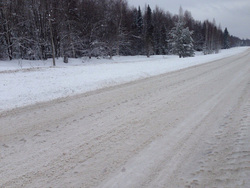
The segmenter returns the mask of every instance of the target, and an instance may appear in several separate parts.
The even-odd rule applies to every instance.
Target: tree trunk
[[[56,66],[55,59],[55,48],[54,44],[53,35],[51,21],[50,14],[49,16],[49,24],[50,30],[51,40],[52,50],[53,62],[53,66]]]
[[[66,55],[64,55],[64,60],[63,61],[64,63],[68,63],[68,56]]]

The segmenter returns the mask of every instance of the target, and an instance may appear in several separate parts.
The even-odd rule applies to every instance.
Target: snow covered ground
[[[182,69],[200,64],[209,62],[240,53],[249,48],[246,47],[240,47],[227,50],[223,50],[218,54],[207,55],[205,56],[198,52],[195,57],[180,59],[176,56],[153,56],[149,58],[142,56],[114,57],[111,59],[96,59],[94,58],[90,60],[82,58],[83,59],[69,59],[69,64],[64,64],[60,58],[56,62],[57,66],[55,68],[51,67],[52,60],[42,61],[28,61],[24,60],[4,61],[0,61],[0,112],[18,107],[51,100],[57,98],[69,96],[86,92],[131,81]]]
[[[60,188],[65,187],[97,188],[160,187],[205,187],[250,188],[250,182],[250,87],[249,83],[250,77],[250,49],[243,53],[216,61],[192,68],[161,75],[127,84],[92,92],[88,95],[81,95],[64,98],[63,100],[55,100],[39,105],[33,105],[22,108],[0,113],[0,187],[23,187],[27,188],[42,187]],[[59,79],[51,74],[58,74],[60,70],[66,71],[66,68],[46,69],[38,71],[29,71],[22,74],[28,78],[36,77],[41,78],[40,74],[48,72],[44,77],[49,75],[57,88]],[[93,65],[93,73],[99,66],[112,67],[112,62],[107,64]],[[78,73],[84,70],[82,66],[78,66],[79,72],[69,69],[71,74]],[[8,76],[18,75],[23,72],[7,73]],[[155,60],[155,64],[162,68],[161,64]],[[43,85],[33,87],[38,88],[42,91]],[[123,63],[117,65],[119,71]],[[65,82],[67,82],[67,78],[62,78]],[[55,90],[51,87],[53,92],[61,90]],[[151,64],[146,62],[142,65]],[[177,63],[176,59],[171,61]],[[113,71],[117,70],[113,67]]]

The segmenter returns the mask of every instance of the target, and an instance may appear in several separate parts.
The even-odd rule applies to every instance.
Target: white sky
[[[149,4],[152,9],[154,9],[156,5],[162,9],[169,12],[173,14],[177,14],[181,5],[183,10],[187,10],[191,12],[194,19],[202,21],[206,19],[213,21],[215,18],[217,25],[220,24],[223,31],[226,26],[230,34],[242,38],[250,38],[250,0],[184,0],[127,0],[130,6],[134,6],[136,7],[141,6],[142,10],[144,9],[145,5]]]

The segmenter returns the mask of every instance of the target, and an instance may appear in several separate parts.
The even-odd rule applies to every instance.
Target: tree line
[[[157,7],[153,10],[148,6],[143,9],[139,7],[138,8],[130,7],[126,0],[25,0],[6,0],[0,2],[0,59],[30,59],[35,60],[56,57],[74,58],[86,56],[90,58],[93,57],[111,57],[115,55],[145,55],[176,54],[173,44],[175,41],[173,33],[180,20],[180,15],[174,15]],[[189,11],[184,11],[181,16],[183,28],[187,34],[187,27],[190,32],[192,47],[195,50],[204,52],[204,54],[216,53],[222,48],[227,48],[250,44],[250,40],[242,40],[237,37],[230,35],[227,29],[223,30],[216,24],[215,20],[202,22],[194,19]]]

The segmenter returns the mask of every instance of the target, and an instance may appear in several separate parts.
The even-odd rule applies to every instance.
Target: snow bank
[[[216,60],[243,52],[249,48],[243,47],[226,50],[223,50],[218,54],[207,55],[205,56],[198,52],[195,57],[180,59],[176,56],[153,56],[149,58],[142,56],[115,57],[112,59],[96,59],[94,58],[90,60],[82,58],[83,59],[69,59],[70,64],[64,64],[61,58],[57,60],[57,68],[51,68],[52,60],[42,61],[28,61],[24,60],[4,61],[0,61],[0,77],[1,81],[0,86],[0,111],[8,110],[14,108],[63,97],[83,93],[105,87],[119,84],[156,75],[181,69]]]

